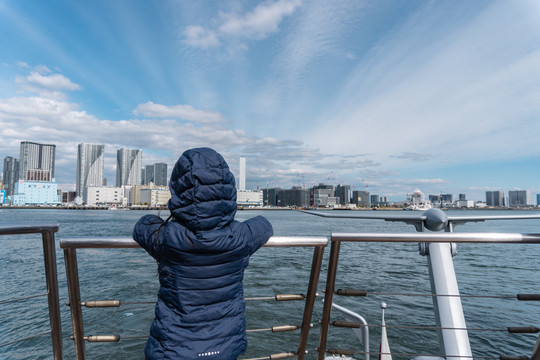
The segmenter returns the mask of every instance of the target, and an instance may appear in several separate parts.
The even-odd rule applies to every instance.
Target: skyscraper
[[[54,179],[55,153],[56,145],[35,143],[33,142],[24,141],[20,143],[19,172],[19,179],[34,181],[51,181]]]
[[[246,190],[246,158],[244,157],[240,157],[239,172],[239,187],[238,189],[242,191]]]
[[[141,183],[145,185],[147,185],[151,183],[155,183],[155,176],[154,171],[155,169],[154,165],[146,165],[144,169],[141,173],[142,174],[144,174],[144,179],[141,179]]]
[[[145,185],[152,183],[158,186],[168,186],[167,179],[167,163],[156,163],[152,165],[146,165],[142,172],[141,171],[142,176],[141,183]]]
[[[502,191],[486,191],[486,205],[489,206],[497,207],[501,207],[505,206],[504,199],[504,192]]]
[[[155,163],[154,166],[154,181],[155,185],[160,186],[166,186],[168,185],[167,180],[167,164],[165,163]]]
[[[7,197],[8,196],[12,196],[14,193],[14,184],[18,181],[19,177],[19,160],[12,157],[8,156],[4,158],[3,178],[3,182]]]
[[[104,145],[100,144],[88,144],[82,143],[78,145],[78,149],[76,187],[76,195],[86,199],[87,186],[103,186],[104,162]]]
[[[508,204],[510,207],[519,206],[525,206],[530,204],[530,194],[529,190],[510,190],[508,193]]]
[[[138,185],[141,183],[142,155],[142,150],[138,149],[130,149],[122,148],[117,151],[116,183],[116,187]]]

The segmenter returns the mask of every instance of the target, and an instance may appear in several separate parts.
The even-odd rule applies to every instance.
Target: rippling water
[[[430,293],[426,258],[419,255],[416,244],[365,244],[347,243],[342,245],[336,288],[366,289],[370,292],[401,293]],[[540,245],[493,245],[465,244],[459,246],[457,255],[454,259],[461,294],[494,295],[514,295],[518,293],[540,293],[539,261]],[[78,250],[82,301],[100,299],[118,299],[124,302],[154,302],[158,287],[156,263],[141,249]],[[115,334],[133,338],[116,343],[86,344],[87,359],[142,359],[145,340],[153,314],[153,304],[143,305],[126,305],[111,309],[84,309],[85,334]],[[272,296],[276,294],[306,292],[312,254],[312,249],[262,248],[252,257],[244,281],[246,297]],[[43,265],[43,255],[40,235],[0,236],[0,302],[46,292]],[[145,213],[140,211],[4,210],[0,210],[0,222],[47,221],[61,224],[57,239],[82,236],[113,236],[130,237],[133,225]],[[328,219],[290,211],[239,211],[236,218],[241,221],[259,214],[266,216],[273,224],[276,235],[328,235],[332,232],[415,232],[411,225],[372,220]],[[334,298],[335,302],[363,315],[369,324],[380,324],[380,302],[387,302],[386,321],[387,325],[435,325],[431,297],[369,296],[364,298]],[[468,328],[503,329],[509,326],[540,326],[540,303],[503,299],[465,298],[463,304]],[[20,302],[0,305],[0,344],[48,330],[45,296]],[[536,335],[516,335],[498,331],[471,331],[469,335],[474,356],[530,355],[536,341]],[[275,325],[301,324],[303,302],[250,301],[247,305],[246,313],[249,329],[268,328]],[[430,330],[415,330],[390,328],[388,334],[392,352],[433,354],[437,352],[438,342],[436,333]],[[249,348],[243,358],[265,356],[272,353],[295,350],[299,333],[279,333],[257,332],[248,334]],[[0,359],[51,359],[50,335],[46,335],[0,347]],[[540,220],[518,220],[514,221],[496,221],[458,226],[456,232],[507,232],[540,233]],[[63,306],[68,300],[62,251],[57,247],[65,359],[75,358],[71,335],[71,322],[68,308]],[[362,349],[350,330],[331,328],[328,347]],[[308,345],[308,359],[315,359],[319,332],[318,322],[322,313],[322,302],[320,297],[316,302],[312,329]],[[370,343],[372,351],[378,351],[380,328],[371,328]],[[326,266],[323,265],[318,288],[321,295],[326,278]],[[475,211],[474,214],[505,214],[505,211]],[[327,264],[329,248],[322,263]],[[460,211],[450,212],[457,216]]]

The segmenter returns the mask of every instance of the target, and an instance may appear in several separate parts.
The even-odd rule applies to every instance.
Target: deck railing
[[[387,233],[335,233],[331,235],[331,245],[318,349],[318,359],[324,359],[327,349],[327,340],[333,296],[338,293],[335,288],[341,243],[352,242],[417,243],[427,243],[429,247],[436,244],[461,243],[510,244],[540,244],[540,234],[486,233],[409,233],[405,234]],[[58,288],[58,279],[54,235],[59,229],[58,224],[42,223],[24,224],[0,225],[0,235],[42,234],[45,274],[47,290],[53,358],[56,360],[63,359],[62,336]],[[126,238],[74,238],[61,240],[60,245],[64,252],[76,355],[78,360],[85,359],[84,331],[82,315],[76,250],[88,248],[135,248],[139,245],[133,240]],[[329,241],[326,237],[272,237],[265,247],[313,247],[314,250],[298,348],[295,352],[276,354],[272,359],[281,359],[292,357],[303,359],[306,353],[307,341],[314,305],[324,249]],[[540,336],[530,358],[529,359],[540,360]],[[102,337],[96,336],[85,340],[118,341],[118,336]],[[539,295],[524,294],[520,300],[539,300]],[[522,327],[516,332],[524,332]]]
[[[120,337],[116,335],[85,337],[81,304],[81,294],[79,282],[76,250],[94,248],[136,248],[140,246],[134,240],[127,238],[74,238],[70,239],[61,239],[60,246],[64,250],[64,254],[68,285],[69,296],[76,356],[78,360],[86,359],[85,341],[93,341],[108,342],[119,341]],[[294,351],[270,355],[272,359],[284,359],[294,357],[301,359],[305,357],[309,331],[312,326],[311,321],[324,250],[328,242],[327,237],[272,237],[263,247],[313,247],[314,249],[309,282],[305,302],[298,349]],[[95,306],[118,306],[117,303],[103,301]],[[280,327],[280,330],[291,330],[296,327]],[[292,298],[286,295],[283,299]]]
[[[42,234],[42,241],[44,256],[44,263],[48,302],[50,326],[50,330],[52,341],[53,359],[58,360],[63,359],[62,337],[60,311],[59,298],[57,268],[55,245],[55,238],[54,234],[59,230],[59,225],[55,223],[33,223],[29,224],[21,223],[20,224],[0,225],[0,235]]]
[[[331,244],[321,327],[318,350],[318,360],[324,360],[327,349],[327,341],[333,298],[335,294],[340,295],[364,296],[362,291],[336,291],[335,287],[341,243],[346,242],[372,242],[395,243],[419,243],[427,245],[427,253],[431,252],[444,253],[446,249],[451,259],[451,244],[464,243],[504,244],[540,244],[540,234],[498,233],[447,233],[332,233],[331,238]],[[445,354],[449,360],[459,359],[473,359],[470,350],[466,329],[445,328],[445,324],[439,324],[440,337],[449,337],[454,349],[459,354]],[[458,308],[461,312],[461,301],[459,293],[453,294],[446,293],[442,295],[434,292],[433,298],[436,302],[437,297],[445,298],[447,303],[438,306],[446,306],[447,315]],[[451,272],[455,280],[453,264],[435,263],[433,258],[430,271]],[[540,360],[540,335],[532,352],[532,356],[527,359]],[[540,300],[540,294],[523,294],[523,296],[516,296],[520,300]],[[516,359],[520,357],[509,357],[501,356],[501,359]],[[438,279],[445,282],[447,278],[442,277]],[[439,245],[448,245],[442,250]],[[455,320],[448,322],[455,326]],[[444,257],[436,259],[444,261]]]

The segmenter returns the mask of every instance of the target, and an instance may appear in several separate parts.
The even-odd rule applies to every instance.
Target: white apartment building
[[[126,204],[126,200],[124,194],[124,189],[119,187],[91,186],[87,188],[85,203],[90,206],[103,205],[121,204],[122,205]]]
[[[263,206],[263,192],[261,191],[239,190],[237,192],[237,204],[241,206]]]

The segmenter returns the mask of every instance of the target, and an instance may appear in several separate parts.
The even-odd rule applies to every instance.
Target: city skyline
[[[116,150],[116,187],[153,184],[157,186],[168,186],[168,167],[166,163],[158,163],[142,165],[142,150],[136,149],[121,148]],[[106,186],[107,178],[103,177],[104,152],[105,146],[101,144],[80,143],[78,147],[77,158],[77,182],[75,186],[75,195],[85,199],[84,193],[88,186]],[[383,198],[385,203],[407,201],[416,193],[423,198],[427,196],[430,202],[434,204],[438,202],[453,203],[453,193],[426,194],[417,188],[409,193],[401,195],[406,198],[390,199],[385,192],[377,193],[369,192],[367,187],[363,189],[355,189],[349,184],[329,184],[324,182],[305,187],[305,183],[288,187],[275,186],[258,189],[287,190],[316,188],[320,186],[332,188],[341,200],[346,196],[343,189],[350,193],[366,193],[370,198],[371,203],[376,202],[374,198]],[[54,173],[54,155],[56,148],[56,144],[42,144],[23,140],[20,144],[20,157],[26,157],[26,162],[35,166],[26,172],[32,174],[37,171],[41,173]],[[485,197],[474,199],[467,198],[467,194],[462,193],[458,194],[460,200],[472,200],[476,202],[485,202],[487,206],[501,207],[528,204],[533,205],[530,189],[506,189],[507,193],[505,197],[505,190],[489,190],[484,193]],[[2,174],[6,179],[24,178],[19,167],[20,160],[7,155],[4,159],[4,170],[7,165],[8,171],[3,170]],[[237,182],[237,186],[240,191],[252,191],[245,188],[247,168],[245,157],[240,157],[238,171],[235,175]],[[41,169],[34,169],[43,162],[53,166],[45,170]],[[53,180],[48,175],[37,180],[33,174],[30,180],[45,181]],[[9,190],[9,184],[5,183],[5,188]],[[538,202],[540,198],[540,192],[536,197]],[[70,191],[71,189],[65,189],[59,188],[63,191]]]
[[[436,1],[420,0],[401,2],[268,0],[264,1],[180,2],[166,1],[154,3],[126,1],[81,3],[4,0],[0,4],[1,57],[0,64],[0,128],[2,132],[1,156],[17,157],[20,140],[57,144],[55,178],[62,188],[75,187],[78,143],[105,144],[104,178],[114,179],[116,151],[120,147],[142,149],[149,164],[164,163],[171,167],[184,150],[207,145],[222,153],[235,173],[239,171],[238,157],[247,157],[249,165],[246,188],[309,186],[320,183],[346,184],[397,200],[419,187],[425,194],[464,193],[470,198],[483,199],[486,191],[525,189],[540,194],[540,145],[535,138],[540,131],[540,27],[540,4],[535,1]]]

